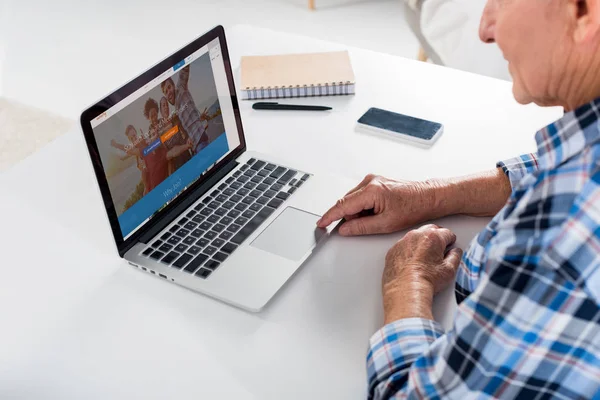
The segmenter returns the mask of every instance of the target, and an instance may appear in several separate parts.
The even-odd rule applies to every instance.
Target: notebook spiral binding
[[[333,83],[327,83],[320,85],[302,85],[283,87],[248,87],[242,90],[242,99],[247,100],[256,100],[262,99],[285,98],[311,97],[320,96],[327,96],[348,95],[355,94],[355,84],[350,82],[335,82]]]

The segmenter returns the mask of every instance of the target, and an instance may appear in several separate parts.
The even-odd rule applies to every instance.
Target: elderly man
[[[469,177],[415,183],[394,181],[370,175],[324,215],[318,225],[325,226],[340,218],[345,218],[339,234],[350,235],[392,232],[434,218],[455,214],[495,216],[461,257],[460,249],[450,249],[456,239],[452,231],[430,224],[410,232],[388,252],[383,277],[383,299],[385,326],[372,336],[367,361],[370,398],[453,398],[592,399],[600,395],[600,0],[489,0],[479,28],[482,41],[497,43],[510,64],[515,98],[522,104],[533,102],[543,106],[560,105],[567,111],[563,118],[536,133],[537,152],[499,163],[496,170]],[[456,292],[459,304],[452,330],[445,333],[432,317],[433,295],[452,282],[458,269]]]

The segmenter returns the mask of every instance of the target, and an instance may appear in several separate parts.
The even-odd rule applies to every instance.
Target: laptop
[[[316,229],[316,221],[349,188],[349,183],[339,178],[311,173],[268,155],[247,151],[235,86],[223,27],[218,26],[157,64],[87,109],[81,114],[81,125],[119,255],[140,271],[249,311],[259,312],[307,259],[318,245],[330,235],[333,228]],[[286,140],[283,126],[281,140]]]

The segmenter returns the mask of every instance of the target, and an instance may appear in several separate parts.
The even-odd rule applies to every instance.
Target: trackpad
[[[299,261],[305,256],[307,252],[313,248],[322,237],[326,234],[326,230],[317,228],[316,223],[320,216],[303,211],[292,207],[288,207],[252,242],[252,246],[294,261]]]

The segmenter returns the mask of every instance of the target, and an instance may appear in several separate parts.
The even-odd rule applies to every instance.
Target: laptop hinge
[[[184,212],[201,197],[210,190],[225,176],[235,168],[239,163],[235,160],[233,160],[222,167],[189,195],[176,207],[161,218],[140,237],[139,242],[146,244],[174,220]]]

